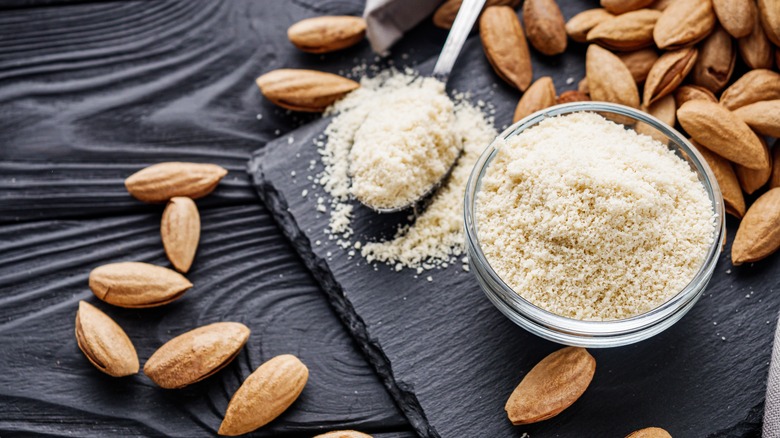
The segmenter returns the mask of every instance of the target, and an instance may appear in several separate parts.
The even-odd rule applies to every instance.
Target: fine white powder
[[[627,318],[649,311],[671,298],[690,282],[700,266],[713,240],[715,219],[711,204],[703,186],[688,165],[662,144],[648,136],[638,134],[593,113],[577,113],[548,119],[504,143],[487,169],[475,204],[480,246],[493,269],[512,289],[537,306],[559,315],[582,320],[610,320]]]
[[[354,247],[369,263],[384,262],[397,270],[398,266],[425,269],[440,267],[446,262],[454,262],[453,257],[461,255],[465,249],[462,225],[463,199],[467,178],[480,153],[497,136],[491,120],[466,101],[466,96],[448,97],[442,83],[432,78],[420,77],[410,70],[403,72],[388,69],[374,77],[361,79],[361,88],[354,91],[328,109],[325,115],[335,115],[321,139],[316,141],[325,169],[316,179],[331,197],[329,233],[338,238],[338,244],[346,249]],[[396,124],[369,123],[372,113],[381,115],[381,120],[393,117],[405,120],[410,129],[398,135],[396,144],[409,144],[429,142],[433,137],[442,151],[463,150],[449,176],[433,196],[425,209],[411,225],[401,226],[391,240],[371,240],[374,236],[366,236],[370,241],[352,243],[348,241],[352,234],[352,199],[355,188],[350,177],[350,151],[361,142],[368,148],[383,135],[383,126],[401,126]],[[420,128],[430,124],[430,120],[442,120],[432,133]],[[371,165],[377,173],[382,171],[382,162]],[[416,96],[412,100],[398,96]],[[404,179],[394,176],[402,184]]]

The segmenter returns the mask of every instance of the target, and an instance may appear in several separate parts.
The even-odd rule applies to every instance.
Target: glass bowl
[[[719,257],[725,232],[723,199],[714,175],[702,156],[696,150],[679,132],[654,117],[630,107],[602,102],[578,102],[551,107],[533,114],[507,128],[484,151],[473,168],[465,190],[464,221],[469,264],[481,287],[488,298],[503,314],[516,324],[541,337],[561,344],[591,348],[620,346],[634,343],[658,334],[676,322],[689,311],[701,296],[711,277]],[[716,223],[714,239],[699,269],[690,283],[665,303],[646,313],[625,319],[605,321],[586,321],[569,318],[552,313],[534,305],[509,287],[497,274],[490,265],[481,249],[475,215],[475,201],[486,169],[496,155],[502,140],[516,135],[550,117],[582,111],[597,113],[613,121],[619,120],[627,129],[638,129],[664,143],[680,157],[686,161],[697,175],[711,201]]]

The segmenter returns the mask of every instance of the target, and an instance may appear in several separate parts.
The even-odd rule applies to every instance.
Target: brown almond
[[[587,76],[579,81],[577,90],[586,95],[590,96],[590,91],[587,80]]]
[[[657,0],[651,4],[650,8],[661,11],[664,11],[674,2],[678,0]]]
[[[694,85],[684,85],[677,88],[674,93],[674,96],[677,108],[681,106],[686,102],[692,100],[705,100],[717,103],[718,101],[714,94],[706,88]]]
[[[643,103],[648,106],[662,97],[673,92],[677,88],[692,69],[698,57],[698,51],[695,47],[690,47],[664,53],[655,63],[648,74],[644,88]]]
[[[694,44],[706,37],[715,25],[716,19],[712,6],[711,0],[676,0],[665,9],[658,20],[654,29],[654,40],[660,49],[672,50]]]
[[[80,301],[75,322],[75,333],[78,346],[85,356],[98,370],[115,377],[122,377],[137,373],[139,369],[139,360],[134,346],[124,330],[111,318],[95,307],[84,301]]]
[[[767,164],[762,145],[756,134],[752,131],[748,125],[727,109],[718,104],[702,100],[693,100],[685,103],[677,110],[677,118],[681,125],[696,142],[725,158],[731,161],[749,168],[758,169],[764,168]]]
[[[486,57],[496,73],[506,82],[522,91],[526,90],[530,84],[533,75],[529,49],[519,20],[514,10],[507,6],[492,6],[485,9],[480,19],[480,36]]]
[[[122,262],[104,265],[92,270],[89,276],[89,287],[98,298],[110,304],[128,308],[143,308],[160,306],[171,302],[181,297],[193,285],[184,276],[172,270],[151,264],[138,262]]]
[[[720,98],[720,104],[732,111],[742,106],[761,101],[780,99],[780,74],[770,70],[764,69],[757,69],[746,73],[726,89],[722,94]]]
[[[586,58],[586,73],[591,99],[595,101],[603,101],[623,104],[635,108],[639,108],[639,96],[636,82],[627,67],[617,56],[595,44],[591,44],[587,49]]]
[[[655,0],[601,0],[600,3],[602,7],[611,13],[618,15],[644,8],[650,6]]]
[[[633,432],[626,436],[626,438],[672,438],[672,436],[665,430],[661,428],[655,427],[649,427]]]
[[[444,29],[451,29],[452,26],[462,3],[462,0],[446,0],[436,10],[433,15],[433,22],[435,26]],[[520,3],[521,0],[487,0],[483,9],[492,6],[509,6],[513,8],[517,7]]]
[[[736,109],[733,112],[754,130],[763,135],[774,137],[780,137],[780,99],[768,101],[761,101],[746,105]]]
[[[290,41],[299,49],[306,52],[318,54],[336,51],[352,46],[363,40],[366,30],[366,23],[363,18],[352,16],[320,16],[299,21],[288,28],[287,34]]]
[[[587,41],[595,43],[612,50],[625,51],[633,51],[653,45],[653,29],[662,12],[650,9],[641,9],[616,16],[599,24],[589,31],[587,35]]]
[[[647,48],[636,51],[616,54],[628,68],[637,84],[641,84],[645,81],[650,70],[660,56],[654,48]]]
[[[744,192],[748,194],[752,194],[765,185],[770,180],[772,173],[772,158],[766,143],[760,136],[759,138],[762,144],[769,164],[765,167],[761,169],[750,169],[736,164],[733,166],[741,187]]]
[[[530,424],[554,417],[571,405],[583,394],[589,385],[595,372],[596,365],[595,360],[585,349],[577,347],[566,347],[547,356],[535,366],[522,380],[510,396],[505,406],[510,421],[515,425]]]
[[[321,112],[348,93],[359,88],[359,84],[352,80],[334,74],[311,70],[299,69],[279,69],[267,73],[257,78],[256,83],[265,97],[273,103],[281,107],[295,111],[310,112]]]
[[[776,46],[780,46],[780,0],[758,0],[758,8],[760,12],[760,20],[766,35]]]
[[[515,110],[513,122],[516,122],[540,110],[547,108],[556,104],[556,93],[552,78],[547,75],[535,81],[522,96]]]
[[[272,421],[284,412],[299,396],[307,382],[309,373],[307,368],[299,359],[291,355],[287,354],[274,357],[257,368],[242,384],[234,394],[230,401],[224,418],[218,432],[220,435],[233,436],[244,434],[255,430]]]
[[[161,223],[161,239],[168,259],[177,271],[185,273],[190,269],[198,246],[200,235],[200,218],[198,210],[192,199],[185,197],[175,197],[170,200],[163,213]]]
[[[558,104],[570,103],[574,102],[591,101],[590,97],[586,94],[578,90],[569,90],[562,93],[557,97],[556,102]]]
[[[752,30],[754,22],[756,18],[756,6],[754,0],[712,0],[714,10],[718,20],[728,33],[735,38],[739,38],[747,36]]]
[[[724,201],[726,212],[738,218],[742,218],[745,214],[746,206],[742,190],[734,170],[730,162],[714,153],[701,146],[694,141],[693,143],[701,154],[713,172],[721,191]]]
[[[523,16],[528,39],[533,47],[545,55],[556,55],[564,52],[567,45],[567,36],[565,26],[565,21],[558,5],[555,0],[525,0],[523,6]]]
[[[780,140],[776,140],[773,147],[772,154],[772,174],[769,183],[769,188],[775,188],[780,187]]]
[[[654,102],[650,107],[642,106],[642,110],[665,123],[670,127],[674,127],[676,120],[676,107],[673,95],[668,95]],[[648,135],[656,139],[661,142],[666,142],[668,138],[656,128],[640,121],[634,128],[638,133]]]
[[[566,23],[565,28],[567,33],[571,39],[577,42],[586,42],[588,32],[599,24],[614,17],[613,15],[602,8],[594,8],[579,13],[574,16]]]
[[[774,50],[763,28],[760,20],[756,18],[750,33],[746,36],[738,39],[738,47],[740,55],[745,63],[752,69],[771,69],[773,64],[774,56],[773,52]],[[759,13],[757,9],[755,13],[757,17]]]
[[[716,26],[715,30],[701,43],[699,50],[699,55],[691,73],[692,83],[702,86],[715,93],[719,92],[728,84],[734,69],[736,57],[736,48],[730,35],[721,26]]]
[[[227,170],[218,165],[181,162],[164,162],[147,167],[133,174],[125,180],[125,187],[132,196],[141,201],[155,203],[164,202],[176,196],[183,196],[196,199],[206,196],[214,190],[223,177],[227,174]]]
[[[318,435],[313,438],[372,438],[372,436],[367,434],[352,430],[343,430],[339,431],[334,431],[323,434]]]
[[[737,265],[758,261],[774,253],[780,246],[780,188],[772,188],[756,200],[747,211],[740,224],[732,245],[732,264]]]
[[[177,336],[167,342],[154,352],[144,366],[144,373],[160,387],[168,389],[182,388],[211,376],[229,364],[239,353],[247,341],[250,334],[250,329],[241,323],[231,322],[219,322],[200,327]]]

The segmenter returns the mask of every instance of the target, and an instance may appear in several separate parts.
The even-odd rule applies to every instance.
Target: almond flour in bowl
[[[621,105],[595,103],[561,105],[533,115],[508,129],[485,151],[476,164],[467,187],[465,215],[469,256],[473,271],[491,301],[513,321],[546,338],[566,344],[590,347],[621,345],[643,339],[668,327],[692,307],[712,275],[723,231],[722,200],[712,173],[695,150],[677,133],[656,119]],[[595,111],[610,117],[627,116],[658,131],[651,137],[608,120]],[[657,141],[665,134],[669,145]]]

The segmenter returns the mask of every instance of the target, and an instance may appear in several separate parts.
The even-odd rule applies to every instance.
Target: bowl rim
[[[684,136],[661,120],[631,107],[607,102],[576,102],[558,105],[536,112],[513,124],[500,133],[481,154],[471,171],[466,187],[464,198],[464,227],[468,246],[471,251],[469,263],[479,263],[490,280],[499,287],[489,293],[496,293],[510,308],[536,323],[576,336],[603,337],[617,336],[642,330],[662,322],[701,294],[713,272],[719,258],[725,229],[725,210],[722,196],[714,174],[704,158]],[[685,287],[661,305],[644,313],[623,319],[602,321],[579,320],[559,315],[536,306],[509,287],[494,270],[482,251],[477,232],[477,222],[474,215],[479,184],[488,166],[497,153],[498,143],[518,134],[548,118],[577,112],[610,113],[628,117],[634,121],[646,123],[659,131],[687,155],[689,164],[694,168],[711,202],[715,223],[713,241],[695,275]]]

